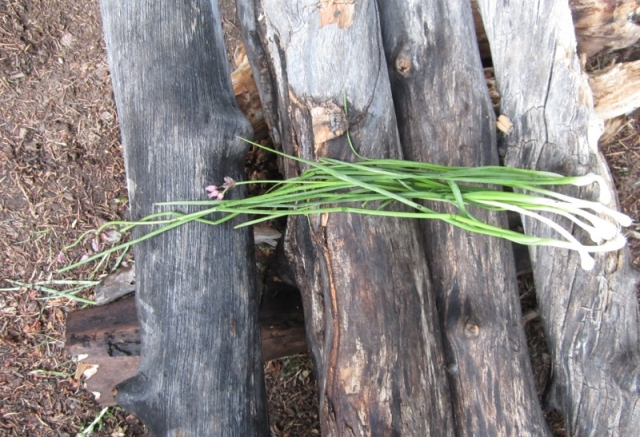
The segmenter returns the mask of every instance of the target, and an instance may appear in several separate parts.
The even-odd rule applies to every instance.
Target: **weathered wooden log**
[[[123,265],[114,272],[103,278],[100,283],[96,286],[94,299],[97,305],[103,305],[127,295],[135,292],[135,264],[127,265]],[[277,246],[277,241],[281,238],[282,234],[268,225],[252,225],[254,245],[265,244],[275,247]]]
[[[530,250],[538,299],[553,363],[553,379],[547,394],[548,407],[564,410],[568,435],[625,436],[635,434],[640,427],[640,352],[638,348],[638,307],[635,289],[637,276],[629,267],[629,250],[596,255],[596,266],[591,272],[582,271],[578,254],[565,250],[534,246]],[[580,175],[592,171],[611,180],[604,160],[596,147],[601,124],[593,109],[590,89],[580,68],[569,7],[565,1],[550,0],[534,3],[526,0],[503,2],[478,0],[492,49],[493,63],[501,97],[501,112],[510,118],[514,126],[513,132],[502,137],[506,165],[550,171],[571,175]],[[526,231],[540,236],[552,235],[548,228],[524,219]],[[564,192],[583,197],[593,197],[593,190],[564,188]],[[521,53],[537,53],[535,69]],[[575,234],[580,240],[586,236]]]
[[[606,69],[594,72],[589,75],[589,84],[593,93],[596,114],[601,118],[605,120],[628,114],[640,106],[640,61],[618,64]]]
[[[640,6],[636,0],[569,0],[578,46],[578,52],[583,55],[589,57],[604,51],[611,51],[629,47],[640,39]]]
[[[102,279],[100,283],[96,287],[94,298],[96,305],[100,306],[116,300],[122,297],[135,292],[135,264],[129,264],[131,265],[120,266],[116,271],[111,273]]]
[[[640,27],[638,23],[640,15],[640,7],[636,0],[626,0],[614,2],[606,0],[570,0],[576,35],[579,43],[578,48],[584,55],[582,60],[603,51],[611,51],[633,45],[640,37]],[[640,106],[640,78],[638,61],[613,66],[607,69],[590,73],[589,80],[592,89],[596,113],[605,121],[631,112]],[[478,45],[482,59],[488,62],[491,57],[489,43],[476,0],[471,0]]]
[[[112,394],[112,390],[116,385],[133,376],[139,364],[141,347],[140,328],[135,306],[135,299],[131,296],[108,304],[72,312],[67,318],[65,348],[70,355],[76,357],[83,357],[82,362],[91,366],[98,366],[86,382],[88,390],[92,392],[100,405],[115,405],[116,401]],[[302,304],[299,293],[295,288],[282,283],[274,283],[268,285],[260,306],[260,316],[262,355],[263,361],[273,360],[307,351]]]
[[[179,435],[183,436],[226,435],[251,436],[268,434],[258,320],[258,296],[255,284],[253,245],[249,229],[233,230],[233,222],[216,227],[195,223],[177,228],[135,246],[137,291],[136,296],[142,336],[142,357],[137,375],[118,386],[117,402],[143,420],[153,435]],[[251,127],[238,108],[233,94],[223,41],[217,1],[129,1],[101,0],[106,44],[123,140],[132,218],[136,220],[155,211],[154,203],[173,200],[204,198],[204,187],[227,176],[242,180],[247,146],[236,137],[251,135]],[[232,196],[243,195],[244,190],[233,190]]]
[[[640,8],[636,0],[569,0],[578,44],[579,53],[586,57],[590,57],[602,52],[608,52],[628,47],[632,45],[640,39]],[[489,60],[491,56],[491,50],[478,5],[478,0],[471,0],[477,34],[477,38],[482,59]]]
[[[494,435],[542,436],[549,433],[537,398],[521,316],[514,257],[510,243],[500,239],[474,234],[435,220],[422,221],[428,263],[436,293],[451,388],[457,436]],[[494,113],[487,89],[475,36],[472,12],[468,0],[445,0],[426,3],[419,0],[379,1],[382,31],[402,145],[407,159],[453,166],[499,165]],[[477,210],[472,213],[486,222],[507,228],[507,215]],[[454,212],[455,208],[429,204],[429,208],[444,212]]]
[[[435,304],[418,226],[410,221],[387,218],[358,216],[344,213],[289,220],[285,239],[303,298],[308,342],[315,361],[320,393],[320,419],[323,435],[433,435],[453,435],[452,414]],[[302,0],[240,0],[238,10],[245,34],[245,44],[256,77],[267,121],[277,142],[289,153],[311,159],[330,157],[351,160],[355,158],[344,134],[348,126],[358,152],[368,157],[402,157],[379,30],[378,13],[375,1],[347,2],[320,1],[312,6]],[[295,162],[283,162],[285,176],[292,177],[304,169]],[[349,102],[348,119],[342,108],[344,92]]]
[[[640,61],[613,65],[606,69],[594,72],[589,74],[589,80],[593,93],[596,112],[603,120],[608,120],[621,115],[627,114],[640,107]],[[250,121],[254,130],[254,139],[265,138],[268,134],[268,130],[262,109],[259,95],[247,57],[243,51],[238,60],[238,66],[231,75],[235,95],[241,110]],[[479,11],[474,9],[474,21],[481,56],[485,59],[490,59],[490,48]],[[472,7],[477,8],[477,2],[471,1]]]

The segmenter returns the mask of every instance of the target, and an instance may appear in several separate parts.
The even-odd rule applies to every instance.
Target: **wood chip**
[[[497,127],[498,129],[506,134],[510,134],[512,132],[513,128],[513,124],[510,119],[506,116],[504,115],[500,115],[497,119]]]

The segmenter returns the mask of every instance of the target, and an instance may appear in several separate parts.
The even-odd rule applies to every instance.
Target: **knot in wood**
[[[464,333],[467,338],[476,338],[480,335],[480,330],[479,326],[475,323],[471,321],[467,321],[465,324],[464,329]]]
[[[412,66],[412,62],[411,59],[399,56],[396,60],[396,70],[399,74],[404,76],[405,75],[409,72]]]
[[[405,76],[412,70],[413,65],[411,57],[411,51],[408,45],[404,45],[398,54],[395,60],[395,69],[400,75]]]

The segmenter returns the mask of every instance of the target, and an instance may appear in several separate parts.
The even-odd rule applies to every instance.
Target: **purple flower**
[[[230,177],[226,176],[224,178],[224,184],[220,187],[212,185],[205,187],[207,194],[210,199],[223,200],[225,194],[228,190],[233,188],[236,184],[236,181]]]
[[[60,252],[57,255],[56,259],[58,263],[62,263],[64,262],[66,257],[65,257],[64,253]]]
[[[220,193],[218,190],[217,186],[213,185],[209,185],[211,186],[207,186],[205,189],[207,192],[208,197],[211,198],[218,197]]]

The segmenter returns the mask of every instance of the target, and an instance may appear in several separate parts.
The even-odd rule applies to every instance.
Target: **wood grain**
[[[449,374],[457,436],[502,435],[536,436],[549,435],[538,403],[522,324],[513,252],[509,243],[500,239],[474,234],[435,220],[422,221],[427,257],[436,294]],[[472,11],[467,0],[434,1],[427,4],[419,0],[379,1],[384,41],[401,141],[407,159],[453,166],[498,165],[494,114],[486,85],[475,36]],[[474,210],[473,215],[488,223],[507,228],[507,215]],[[454,212],[455,208],[429,204],[428,207],[444,212]]]
[[[435,304],[418,226],[406,220],[333,213],[327,216],[290,219],[285,237],[288,251],[303,298],[308,340],[315,361],[320,393],[320,418],[323,436],[403,435],[453,435],[452,415]],[[333,2],[321,2],[317,7],[300,0],[275,0],[249,1],[238,2],[238,11],[245,33],[245,42],[273,138],[288,153],[311,159],[331,157],[347,160],[355,159],[343,132],[348,125],[357,150],[367,157],[402,157],[385,60],[380,37],[377,7],[375,1],[345,2],[328,15],[325,10]],[[294,163],[284,162],[285,177],[295,176],[305,169]],[[342,109],[343,93],[347,94],[349,109],[348,118]]]
[[[640,39],[640,8],[637,0],[569,0],[578,46],[578,52],[588,57],[604,52],[608,52],[628,47],[632,45]]]
[[[117,403],[136,414],[154,435],[175,435],[188,436],[221,435],[251,436],[268,434],[258,320],[258,295],[256,291],[252,239],[249,229],[236,230],[232,221],[220,226],[193,223],[170,231],[135,246],[137,303],[142,336],[142,358],[137,375],[118,386]],[[128,1],[102,0],[101,4],[105,36],[124,148],[132,219],[138,219],[156,211],[154,203],[179,199],[205,199],[204,186],[221,182],[224,176],[242,180],[247,147],[237,136],[250,137],[251,126],[238,109],[232,89],[226,58],[217,3],[206,0]],[[233,196],[245,195],[243,190],[233,190]]]
[[[638,324],[638,307],[636,293],[637,274],[630,269],[628,249],[596,256],[596,265],[592,272],[582,271],[578,255],[561,249],[530,248],[537,294],[553,364],[553,379],[546,398],[549,407],[562,409],[566,416],[567,435],[620,436],[632,435],[640,428]],[[501,110],[514,124],[514,131],[501,139],[506,152],[505,165],[550,171],[571,175],[595,172],[612,181],[604,159],[596,146],[602,123],[593,110],[592,97],[587,81],[580,68],[569,7],[566,2],[551,0],[535,3],[524,1],[497,2],[480,0],[479,4],[491,45],[496,77],[502,99]],[[540,236],[550,235],[550,231],[539,224],[524,219],[525,231]],[[596,199],[594,190],[564,188],[564,193]],[[522,53],[537,53],[535,68]],[[584,240],[585,236],[576,233],[576,237]]]
[[[636,61],[613,65],[609,68],[589,74],[589,84],[593,93],[595,104],[595,111],[598,116],[604,120],[610,119],[623,115],[629,114],[640,106],[640,61]]]

